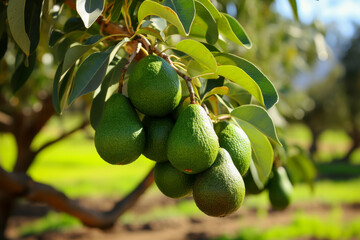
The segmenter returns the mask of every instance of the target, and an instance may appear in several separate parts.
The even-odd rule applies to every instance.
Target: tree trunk
[[[318,138],[321,133],[320,131],[317,131],[311,128],[310,128],[312,135],[312,142],[309,149],[309,152],[312,160],[314,160],[314,156],[317,151],[318,148],[317,143]]]
[[[0,240],[2,240],[6,239],[5,235],[5,231],[7,226],[7,223],[12,211],[14,202],[14,198],[6,193],[1,191],[0,192]]]

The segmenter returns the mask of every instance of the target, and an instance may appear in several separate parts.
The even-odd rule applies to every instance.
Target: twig
[[[220,120],[224,120],[231,119],[231,115],[227,114],[222,115],[217,116],[217,118],[215,119],[222,121]]]
[[[112,227],[123,213],[136,203],[136,202],[153,182],[153,168],[149,172],[133,191],[124,198],[115,203],[113,208],[109,211],[97,211],[83,207],[77,201],[70,199],[63,193],[48,185],[33,181],[30,177],[25,174],[19,174],[9,173],[0,167],[0,189],[9,194],[24,197],[31,201],[45,203],[55,209],[69,214],[79,219],[85,226],[94,227],[102,229],[106,229]]]
[[[129,58],[129,59],[122,69],[121,74],[121,76],[119,82],[118,93],[121,93],[122,91],[123,79],[124,81],[125,74],[129,66],[134,59],[135,57],[139,52],[141,48],[141,42],[138,42],[136,46],[136,47],[133,52]]]
[[[82,124],[70,131],[66,133],[65,133],[56,139],[53,140],[46,143],[36,150],[34,153],[36,155],[40,152],[44,150],[46,148],[58,142],[63,139],[80,130],[86,127],[89,123],[88,121],[84,121]]]

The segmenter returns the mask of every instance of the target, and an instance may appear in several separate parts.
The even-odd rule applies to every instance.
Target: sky
[[[355,32],[354,22],[360,25],[360,0],[297,0],[299,15],[301,21],[306,24],[310,23],[314,20],[317,19],[326,24],[327,25],[333,25],[337,26],[342,35],[347,38],[351,37]],[[277,0],[275,3],[275,9],[285,16],[291,18],[293,17],[288,1],[289,0]]]

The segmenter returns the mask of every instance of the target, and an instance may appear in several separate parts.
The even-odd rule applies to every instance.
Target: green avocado
[[[170,133],[167,144],[167,156],[172,165],[179,170],[189,174],[195,174],[204,171],[212,165],[216,158],[219,147],[218,138],[214,130],[211,122],[205,111],[201,106],[194,104],[189,104],[181,113],[176,122],[174,127]]]
[[[253,178],[251,171],[249,170],[245,175],[243,178],[245,184],[246,190],[246,194],[253,194],[255,195],[260,193],[265,189],[264,187],[260,188],[258,187]]]
[[[240,128],[233,124],[225,121],[217,123],[214,127],[216,132],[219,138],[220,147],[225,148],[229,153],[236,167],[242,176],[244,176],[248,170],[250,165],[252,151],[250,141],[248,137],[244,131]]]
[[[286,172],[285,168],[281,167],[278,167],[274,172],[274,173],[273,177],[269,180],[268,189],[269,193],[269,197],[272,207],[277,210],[282,210],[286,208],[291,202],[292,195],[293,191],[293,187],[290,181]]]
[[[95,147],[100,156],[107,162],[111,164],[128,164],[136,160],[142,154],[145,144],[145,132],[137,114],[136,113],[129,100],[124,96],[118,93],[116,93],[109,98],[105,105],[103,115],[95,131]]]
[[[196,176],[192,175],[186,174],[180,171],[175,168],[168,162],[159,162],[155,164],[154,175],[154,179],[156,184],[161,192],[165,195],[171,198],[180,198],[185,197],[191,195],[192,191],[192,187]]]
[[[197,175],[193,188],[193,195],[195,202],[199,209],[209,216],[220,217],[224,217],[236,211],[241,205],[245,196],[245,186],[242,178],[240,174],[233,163],[229,154],[225,149],[221,148],[220,147],[218,155],[213,165],[207,170]]]
[[[143,152],[143,155],[150,159],[155,161],[160,162],[168,161],[167,157],[166,148],[167,140],[170,133],[174,125],[174,124],[171,118],[165,117],[161,118],[157,118],[145,116],[142,122],[145,130],[146,135],[146,139],[145,148]]]
[[[168,114],[177,107],[181,99],[182,94],[180,81],[176,72],[171,66],[171,65],[162,58],[155,55],[149,55],[140,60],[135,66],[128,80],[128,94],[131,101],[138,110],[146,115],[160,117]]]

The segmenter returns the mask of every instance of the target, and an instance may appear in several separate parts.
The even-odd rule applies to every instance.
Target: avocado
[[[205,171],[197,175],[193,188],[193,196],[196,204],[201,211],[210,216],[219,217],[223,217],[232,213],[240,207],[245,197],[245,186],[242,178],[240,174],[233,163],[229,154],[224,148],[220,148],[216,159],[213,165]]]
[[[177,107],[181,99],[182,94],[180,81],[176,72],[171,66],[171,65],[162,58],[155,55],[149,55],[140,60],[135,66],[130,75],[128,82],[128,94],[131,101],[138,110],[146,115],[160,117],[168,114]]]
[[[171,198],[180,198],[185,197],[191,195],[192,191],[192,187],[195,179],[194,175],[186,174],[180,171],[175,168],[168,162],[159,162],[155,164],[154,175],[154,179],[156,184],[161,192],[165,195]]]
[[[214,127],[216,132],[219,138],[220,147],[225,148],[229,153],[236,167],[242,176],[244,176],[248,170],[250,165],[252,151],[250,141],[248,137],[244,131],[239,127],[229,122],[224,121],[217,123]]]
[[[204,171],[212,165],[217,155],[219,147],[218,138],[214,130],[211,122],[205,111],[201,106],[194,104],[189,104],[181,113],[176,122],[174,127],[170,133],[167,144],[167,156],[172,165],[179,170],[189,174],[195,174]]]
[[[269,197],[272,207],[277,210],[282,210],[286,208],[291,202],[292,195],[293,191],[293,187],[290,181],[286,172],[285,168],[280,166],[281,167],[279,167],[273,171],[273,177],[269,180],[268,189],[269,193]]]
[[[255,195],[261,193],[265,189],[264,187],[260,188],[258,187],[253,178],[251,171],[248,171],[243,178],[245,184],[246,190],[246,194],[253,194]]]
[[[145,149],[144,147],[143,155],[150,159],[155,161],[160,162],[168,161],[167,157],[166,148],[167,140],[170,133],[174,125],[172,119],[168,117],[157,118],[145,116],[142,122],[145,130],[146,138]]]
[[[105,105],[103,115],[95,131],[95,147],[100,156],[107,162],[111,164],[128,164],[136,160],[143,151],[145,144],[145,132],[137,114],[136,113],[129,100],[124,96],[117,92],[108,99]]]

